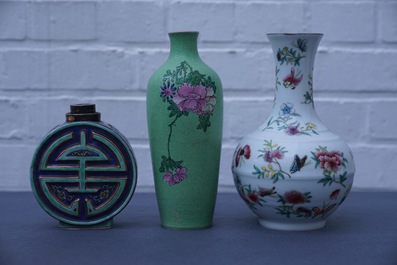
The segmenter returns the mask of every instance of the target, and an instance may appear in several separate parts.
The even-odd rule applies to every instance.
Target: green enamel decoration
[[[217,74],[201,60],[197,47],[198,32],[178,32],[170,33],[171,47],[169,56],[165,63],[158,68],[149,79],[147,90],[147,119],[154,179],[161,220],[161,224],[165,227],[175,229],[197,229],[211,226],[215,204],[217,188],[222,138],[223,104],[222,84]]]

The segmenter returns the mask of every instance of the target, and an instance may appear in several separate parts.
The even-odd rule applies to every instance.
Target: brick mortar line
[[[129,97],[122,96],[120,97],[103,96],[97,97],[93,97],[89,95],[85,97],[79,97],[64,95],[66,96],[39,96],[33,98],[33,103],[42,100],[77,100],[82,101],[80,100],[97,101],[121,101],[126,102],[130,101],[137,102],[145,102],[146,100],[145,96]],[[361,103],[365,104],[369,103],[388,102],[397,102],[397,98],[383,97],[365,98],[359,99],[347,97],[315,97],[315,103],[322,102],[347,103]],[[224,97],[224,102],[264,102],[271,102],[274,100],[274,96],[264,97],[237,97],[233,96],[231,97]],[[0,97],[0,101],[7,101],[12,102],[21,101],[32,102],[32,98],[27,99],[26,97]],[[361,94],[359,91],[357,94]]]
[[[83,51],[96,51],[119,52],[138,54],[162,52],[169,53],[169,44],[167,41],[163,47],[155,47],[143,48],[143,46],[152,44],[150,43],[136,43],[132,46],[125,43],[124,45],[106,44],[106,42],[99,42],[94,47],[91,42],[87,44],[77,43],[61,44],[49,47],[33,46],[22,46],[16,47],[14,42],[9,46],[4,45],[5,41],[0,39],[0,51],[4,52],[11,51],[24,51],[47,52],[68,51],[72,52]],[[318,53],[322,54],[327,53],[339,52],[362,53],[369,53],[373,54],[386,53],[397,53],[397,43],[389,43],[382,47],[379,47],[380,44],[373,42],[373,47],[359,47],[356,43],[352,43],[353,46],[321,45],[318,49]],[[252,46],[248,45],[240,46],[248,43],[230,42],[230,44],[238,44],[238,46],[224,46],[225,43],[217,43],[215,44],[223,47],[199,47],[199,52],[217,52],[240,53],[251,53],[263,52],[272,53],[272,50],[268,42],[262,45],[257,43],[252,42]]]
[[[397,144],[385,143],[380,143],[376,144],[370,143],[360,143],[348,142],[349,146],[353,149],[360,148],[379,149],[396,150]],[[25,142],[23,141],[17,141],[9,142],[4,138],[0,138],[0,146],[10,146],[20,148],[29,147],[33,147],[31,148],[37,147],[38,143],[35,139],[29,139],[34,141]],[[222,150],[234,150],[237,146],[237,145],[244,136],[235,140],[228,138],[224,138],[222,145]],[[150,147],[148,142],[146,144],[139,142],[140,143],[135,143],[133,138],[128,140],[133,149],[145,150],[149,150]]]

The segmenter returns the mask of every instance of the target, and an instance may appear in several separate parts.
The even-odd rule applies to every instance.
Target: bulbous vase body
[[[313,66],[315,56],[322,34],[268,34],[275,58],[276,90],[273,110],[263,124],[253,132],[244,137],[237,147],[233,157],[232,168],[235,185],[240,196],[252,211],[259,217],[259,221],[262,226],[273,229],[288,230],[308,230],[322,228],[326,223],[326,218],[334,212],[343,202],[351,190],[355,168],[352,153],[348,146],[341,138],[329,131],[316,114],[313,101]]]
[[[147,117],[155,187],[162,225],[167,228],[178,229],[197,229],[211,227],[216,199],[221,149],[223,113],[223,103],[222,84],[217,74],[200,59],[197,47],[198,32],[176,32],[169,34],[171,42],[171,50],[167,60],[151,77],[148,83],[147,94]]]

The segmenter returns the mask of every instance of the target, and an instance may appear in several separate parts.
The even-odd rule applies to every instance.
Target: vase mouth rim
[[[321,33],[268,33],[265,35],[270,36],[296,36],[300,35],[317,36],[322,36],[325,34]]]
[[[173,31],[168,33],[168,35],[181,34],[199,34],[199,31],[191,30],[188,30],[184,31]]]

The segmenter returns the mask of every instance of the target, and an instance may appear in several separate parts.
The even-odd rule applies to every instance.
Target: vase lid
[[[101,115],[98,111],[97,113],[96,110],[95,104],[83,103],[81,104],[75,104],[70,106],[70,112],[66,114],[66,120],[67,122],[88,121],[99,122],[101,118]]]

